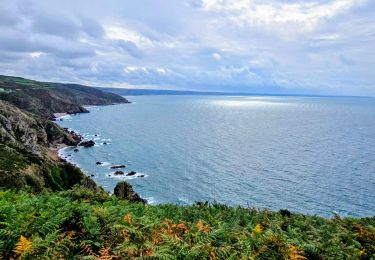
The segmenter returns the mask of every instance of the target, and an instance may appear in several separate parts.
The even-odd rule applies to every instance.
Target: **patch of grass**
[[[13,171],[27,167],[28,163],[28,161],[22,153],[21,153],[16,149],[15,149],[3,144],[0,144],[0,169],[4,171]]]
[[[228,207],[224,205],[203,203],[190,206],[164,205],[146,205],[126,202],[104,193],[97,194],[85,189],[77,187],[72,190],[57,193],[31,194],[24,192],[6,191],[0,192],[0,254],[3,258],[16,257],[28,259],[58,258],[71,259],[153,258],[158,259],[338,259],[371,259],[375,253],[375,217],[362,219],[340,218],[327,219],[282,211],[274,212],[236,207]]]

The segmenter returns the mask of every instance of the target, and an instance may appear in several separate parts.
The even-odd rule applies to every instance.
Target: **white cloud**
[[[149,47],[153,47],[153,42],[148,38],[142,35],[136,31],[131,29],[124,26],[108,25],[106,25],[104,29],[105,29],[106,36],[110,39],[122,40],[132,42],[141,47],[145,47],[145,48]]]
[[[30,55],[30,57],[34,58],[38,58],[44,54],[43,52],[32,52],[28,55]]]
[[[221,60],[221,55],[218,53],[213,53],[212,56],[214,60],[219,61]]]
[[[230,21],[239,26],[260,26],[275,27],[274,30],[284,30],[278,26],[293,26],[294,31],[310,31],[316,28],[317,24],[323,20],[329,19],[356,6],[363,4],[367,0],[332,0],[321,3],[313,1],[303,1],[290,3],[281,1],[238,0],[234,1],[230,0],[202,0],[202,9],[209,12],[219,12],[228,17]]]

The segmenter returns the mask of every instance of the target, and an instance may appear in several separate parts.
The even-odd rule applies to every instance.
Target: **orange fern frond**
[[[129,214],[128,214],[124,216],[123,220],[129,224],[131,225],[132,223],[132,216]]]
[[[307,259],[307,258],[301,255],[301,250],[300,250],[293,245],[288,245],[289,254],[290,260],[303,260]]]
[[[13,251],[18,255],[20,255],[26,252],[29,252],[31,248],[32,244],[32,242],[27,239],[27,238],[22,235],[21,235]]]
[[[197,226],[197,227],[200,232],[207,233],[210,231],[210,226],[207,224],[206,226],[201,219],[199,221],[198,219]]]

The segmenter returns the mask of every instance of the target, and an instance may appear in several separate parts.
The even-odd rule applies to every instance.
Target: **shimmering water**
[[[162,96],[128,97],[134,103],[130,104],[89,108],[92,113],[76,115],[59,123],[97,141],[97,145],[92,148],[80,148],[80,152],[73,152],[71,147],[61,152],[76,163],[87,173],[96,175],[92,178],[111,192],[120,179],[128,179],[138,192],[152,203],[171,203],[186,204],[207,200],[230,204],[274,209],[287,208],[292,211],[329,216],[335,212],[341,215],[366,216],[375,215],[375,100],[370,98],[265,97]],[[145,174],[145,178],[114,177],[109,167],[113,164],[127,164],[127,171],[133,170],[141,174]],[[107,162],[101,166],[96,165],[96,161]]]

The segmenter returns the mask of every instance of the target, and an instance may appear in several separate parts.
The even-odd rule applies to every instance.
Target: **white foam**
[[[148,204],[154,205],[158,203],[157,202],[154,197],[145,197],[145,199],[146,199]]]
[[[113,174],[116,172],[111,172],[109,177],[112,178],[121,179],[125,179],[129,180],[134,179],[143,179],[148,177],[148,175],[143,173],[141,173],[139,172],[134,175],[130,176],[126,176],[127,173],[125,173],[122,175],[117,175]],[[143,175],[143,177],[139,177],[142,175]]]
[[[98,166],[107,166],[111,164],[108,162],[101,162],[103,163]]]

